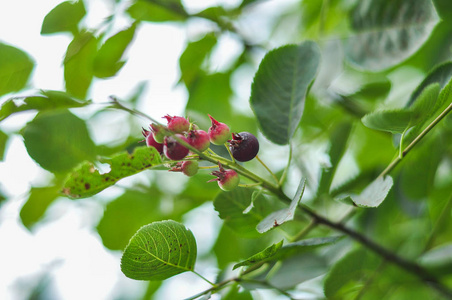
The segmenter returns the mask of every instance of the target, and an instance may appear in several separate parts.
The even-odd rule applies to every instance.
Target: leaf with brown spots
[[[70,173],[64,185],[62,192],[67,196],[71,198],[84,198],[92,196],[113,185],[121,179],[138,173],[147,169],[162,165],[161,156],[155,148],[151,147],[140,147],[135,149],[134,153],[130,154],[126,152],[120,153],[105,162],[110,163],[111,172],[100,174],[91,162],[84,162]]]

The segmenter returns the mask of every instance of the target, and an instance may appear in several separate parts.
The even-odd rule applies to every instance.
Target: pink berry
[[[163,144],[156,142],[153,135],[150,131],[143,129],[142,133],[143,135],[146,139],[146,143],[148,147],[154,147],[160,153],[164,152],[163,151]]]
[[[217,145],[221,145],[228,141],[228,140],[230,136],[230,130],[228,126],[226,124],[219,122],[209,115],[209,117],[211,120],[212,124],[208,131],[208,135],[211,143]]]
[[[225,191],[230,191],[236,188],[239,184],[240,180],[239,176],[236,171],[231,169],[225,170],[219,162],[219,171],[215,171],[210,174],[218,177],[208,181],[209,182],[217,181],[218,184],[221,189]]]
[[[259,150],[259,143],[256,137],[252,134],[248,132],[243,132],[239,133],[232,133],[233,139],[229,141],[229,148],[233,156],[237,161],[244,162],[248,161],[254,158],[257,154]]]
[[[165,155],[168,159],[175,160],[180,160],[184,158],[188,153],[189,149],[180,144],[171,136],[167,136],[164,140],[164,144],[163,151]],[[180,134],[176,134],[176,136],[188,142],[187,138]]]
[[[183,117],[166,115],[164,118],[166,118],[168,122],[168,126],[167,126],[169,130],[175,133],[182,133],[189,130],[190,124],[189,120]]]
[[[208,149],[210,145],[210,141],[207,132],[206,132],[202,130],[193,130],[189,131],[187,136],[189,144],[198,150],[202,152]]]

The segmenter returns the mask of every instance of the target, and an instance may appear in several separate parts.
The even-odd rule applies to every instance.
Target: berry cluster
[[[177,161],[169,171],[181,172],[188,176],[193,176],[198,173],[199,166],[198,162],[199,158],[195,155],[187,157],[190,152],[188,148],[183,145],[177,140],[182,140],[200,152],[204,152],[207,156],[211,155],[207,152],[211,143],[215,145],[226,145],[229,149],[231,154],[234,159],[240,162],[248,161],[254,158],[257,154],[259,150],[259,142],[253,134],[246,132],[232,133],[226,124],[219,122],[209,115],[211,122],[211,126],[208,131],[201,130],[187,119],[183,117],[166,115],[167,125],[153,124],[150,125],[150,130],[143,129],[142,133],[145,138],[147,146],[156,148],[159,153],[163,153],[165,157],[172,161]],[[218,162],[219,170],[210,173],[216,177],[208,182],[217,181],[220,188],[228,192],[238,186],[240,180],[236,171],[231,169],[226,169]]]

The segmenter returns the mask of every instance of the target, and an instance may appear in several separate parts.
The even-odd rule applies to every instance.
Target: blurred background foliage
[[[141,143],[141,127],[148,127],[147,121],[120,111],[108,109],[104,99],[91,99],[91,91],[98,82],[116,76],[127,62],[128,54],[141,28],[149,23],[186,28],[187,40],[179,60],[180,78],[177,84],[188,92],[184,114],[206,131],[210,125],[207,113],[229,125],[234,132],[247,131],[256,134],[261,142],[261,157],[276,174],[281,174],[287,163],[289,147],[272,144],[260,132],[249,103],[253,77],[264,54],[275,47],[313,39],[321,48],[321,65],[315,81],[306,99],[303,117],[292,141],[293,161],[284,190],[289,195],[293,194],[301,177],[307,177],[307,188],[303,202],[328,218],[339,220],[351,207],[338,200],[342,194],[360,192],[395,158],[400,135],[368,128],[360,121],[363,116],[375,110],[404,108],[418,85],[435,67],[452,59],[452,2],[445,0],[424,1],[392,0],[357,0],[245,1],[209,7],[198,12],[179,0],[160,0],[108,1],[113,13],[96,28],[86,28],[84,20],[89,12],[88,0],[59,3],[42,21],[41,35],[65,34],[71,36],[63,62],[65,91],[40,90],[29,81],[35,61],[22,50],[0,43],[0,92],[2,103],[0,119],[15,118],[16,113],[28,110],[37,115],[18,131],[0,131],[0,158],[4,158],[10,136],[21,135],[29,155],[46,173],[46,183],[31,187],[19,214],[23,225],[32,231],[40,224],[51,221],[46,215],[47,209],[59,201],[65,201],[60,192],[62,183],[71,169],[85,160],[96,161],[96,167],[102,168],[101,159],[122,151],[131,151]],[[392,173],[394,185],[384,203],[376,209],[359,209],[348,224],[408,259],[428,262],[444,281],[452,285],[451,252],[437,250],[450,249],[452,193],[452,123],[450,117],[442,121]],[[283,262],[271,283],[283,289],[295,289],[316,298],[323,298],[323,280],[326,296],[337,299],[440,299],[439,295],[408,274],[355,244],[348,238],[320,251],[293,257]],[[205,209],[216,215],[212,203],[219,191],[216,185],[205,182],[213,177],[206,172],[189,179],[177,174],[158,171],[146,171],[120,182],[116,187],[82,201],[100,203],[103,211],[94,227],[106,248],[121,252],[133,234],[142,226],[151,222],[168,219],[205,221]],[[235,228],[219,221],[209,245],[200,252],[198,260],[220,270],[219,278],[225,278],[232,264],[247,258],[282,238],[280,233],[270,232],[261,236],[248,230],[256,224]],[[152,110],[151,103],[145,96],[146,82],[129,87],[130,98],[121,99],[128,107],[139,110]],[[413,10],[409,15],[419,15],[419,27],[393,36],[388,32],[405,21],[387,13],[396,13],[399,6]],[[388,46],[383,38],[373,41],[368,32],[403,40],[413,51],[396,51],[394,56],[378,56]],[[223,294],[224,299],[252,299],[251,293],[232,288]],[[292,234],[309,223],[299,220],[282,226]],[[142,297],[150,300],[160,284],[151,282]],[[310,232],[309,237],[319,237],[331,234],[330,230],[319,227]],[[255,172],[265,173],[255,161],[246,165]],[[372,20],[362,19],[365,8],[374,12]],[[99,141],[94,133],[99,128],[107,134]],[[13,197],[0,192],[0,204]],[[443,86],[450,80],[452,73],[446,73]],[[219,147],[213,149],[224,156],[224,149]],[[29,297],[40,299],[38,290]],[[149,40],[149,47],[160,47]],[[324,274],[320,282],[314,280]],[[275,202],[270,196],[266,201]]]

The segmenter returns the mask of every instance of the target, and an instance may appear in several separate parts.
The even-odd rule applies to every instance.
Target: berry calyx
[[[221,145],[228,141],[230,134],[230,130],[228,126],[226,124],[219,122],[209,115],[210,121],[211,119],[212,124],[208,131],[208,135],[211,143],[217,145]]]
[[[201,152],[202,152],[208,149],[210,145],[210,141],[209,138],[208,133],[202,130],[190,130],[187,135],[187,137],[189,144]]]
[[[219,171],[214,171],[210,174],[218,177],[207,181],[210,182],[217,181],[218,184],[221,189],[225,191],[230,191],[234,189],[239,185],[240,179],[238,174],[235,170],[229,169],[225,170],[219,162]]]
[[[256,156],[259,150],[259,143],[256,137],[252,134],[248,132],[242,132],[240,133],[233,133],[232,135],[233,139],[228,141],[229,143],[229,148],[233,156],[237,161],[244,162],[251,160]]]
[[[166,127],[162,125],[152,123],[151,125],[150,123],[151,130],[154,136],[154,140],[159,143],[163,143],[166,135],[166,131],[167,131]]]
[[[163,151],[166,157],[171,160],[180,160],[184,158],[188,153],[189,149],[180,144],[171,136],[168,136],[164,138]],[[187,138],[184,136],[180,134],[176,134],[176,136],[182,139],[187,142],[188,142]]]
[[[190,177],[196,175],[198,171],[199,167],[198,161],[194,160],[187,160],[189,161],[179,162],[177,163],[175,167],[171,168],[169,171],[177,172],[181,172],[185,175]]]
[[[189,120],[183,117],[166,115],[164,118],[166,118],[168,123],[167,128],[171,131],[175,133],[182,133],[189,130],[190,124]]]
[[[161,143],[157,143],[159,142],[155,141],[153,133],[143,128],[142,133],[145,138],[147,146],[150,147],[154,147],[160,153],[164,152],[163,151],[163,146],[165,146]]]

